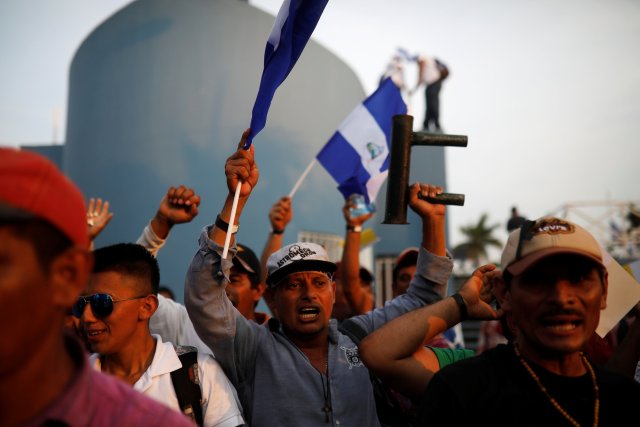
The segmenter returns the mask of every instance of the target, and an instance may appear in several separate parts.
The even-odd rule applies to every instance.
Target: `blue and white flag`
[[[269,108],[276,90],[286,78],[300,56],[320,18],[328,0],[285,0],[280,9],[265,48],[264,63],[264,68],[257,96],[254,104],[250,126],[251,132],[246,142],[245,149],[249,148],[253,139],[265,126]]]
[[[389,163],[389,150],[391,141],[392,125],[392,116],[400,114],[406,114],[407,108],[401,96],[400,91],[390,78],[386,78],[372,95],[350,113],[318,155],[317,159],[339,184],[338,188],[346,199],[352,194],[360,194],[365,196],[367,204],[375,201],[376,196],[388,173]]]

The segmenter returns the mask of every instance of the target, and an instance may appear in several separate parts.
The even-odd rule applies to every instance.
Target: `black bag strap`
[[[341,323],[339,327],[339,331],[346,335],[357,345],[359,345],[360,341],[365,338],[369,333],[352,319],[346,319]]]
[[[203,426],[202,397],[197,360],[198,353],[196,347],[182,346],[176,346],[175,350],[182,364],[181,368],[171,372],[171,377],[181,411],[188,417],[192,419],[198,426]]]

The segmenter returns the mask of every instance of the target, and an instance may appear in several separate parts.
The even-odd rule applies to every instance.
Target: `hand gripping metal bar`
[[[392,139],[390,153],[390,160],[388,176],[385,217],[384,224],[406,224],[409,187],[409,181],[412,146],[442,146],[467,147],[467,136],[439,134],[412,131],[413,117],[409,115],[395,115],[393,119]],[[443,193],[434,198],[427,198],[428,202],[450,205],[464,205],[464,194]]]

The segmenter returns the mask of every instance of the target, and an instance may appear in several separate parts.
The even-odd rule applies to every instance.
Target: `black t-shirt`
[[[445,367],[434,376],[422,398],[416,426],[436,426],[440,427],[481,425],[504,426],[569,426],[569,422],[552,404],[519,361],[510,345],[501,345],[476,357]],[[631,379],[594,367],[600,394],[599,426],[614,426],[623,425],[623,421],[636,420],[638,413],[634,405],[640,405],[640,385]],[[594,411],[594,387],[589,373],[579,377],[567,377],[556,375],[534,364],[529,363],[550,395],[560,404],[562,408],[582,426],[592,426]]]

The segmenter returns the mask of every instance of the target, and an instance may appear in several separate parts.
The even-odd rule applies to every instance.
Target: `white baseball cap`
[[[268,287],[275,287],[283,278],[292,273],[304,271],[316,271],[332,273],[336,271],[337,267],[335,263],[329,261],[327,253],[323,247],[317,244],[304,242],[299,242],[284,247],[274,253],[268,258],[267,265],[268,275],[266,280]]]

